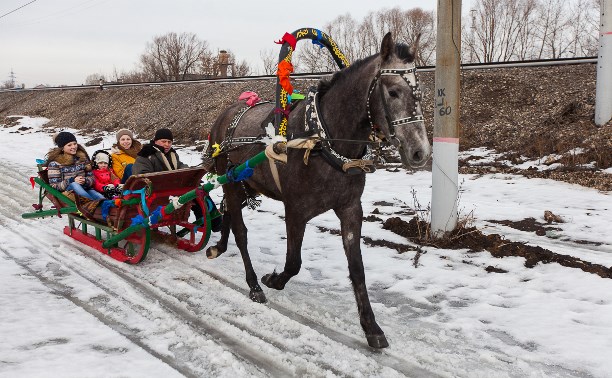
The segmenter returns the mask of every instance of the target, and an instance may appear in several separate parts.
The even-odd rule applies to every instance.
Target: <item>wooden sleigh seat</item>
[[[139,215],[146,216],[160,206],[166,206],[170,201],[171,196],[178,197],[198,187],[202,178],[207,172],[205,168],[189,168],[173,171],[168,171],[135,175],[131,176],[124,185],[122,195],[117,198],[121,200],[139,199],[136,204],[124,206],[112,206],[107,209],[106,214],[102,205],[106,200],[93,201],[74,195],[71,191],[60,193],[74,203],[81,214],[86,218],[109,226],[117,230],[122,230],[130,225],[131,219]],[[172,213],[166,221],[172,223],[186,222],[189,218],[190,210],[194,200]],[[47,190],[45,195],[52,203],[57,210],[73,205],[64,199],[59,198]],[[47,170],[42,169],[38,173],[40,178],[50,187]]]

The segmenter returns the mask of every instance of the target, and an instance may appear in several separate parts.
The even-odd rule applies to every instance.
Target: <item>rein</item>
[[[328,138],[329,134],[329,130],[324,121],[319,114],[319,102],[318,93],[314,87],[309,90],[305,112],[305,131],[312,135],[321,146],[321,152],[323,157],[335,168],[347,174],[360,174],[364,172],[369,173],[375,170],[373,161],[374,153],[370,145],[376,142],[356,140],[349,140]],[[362,157],[358,159],[354,159],[346,157],[337,152],[332,146],[331,141],[341,141],[366,145],[366,149]]]

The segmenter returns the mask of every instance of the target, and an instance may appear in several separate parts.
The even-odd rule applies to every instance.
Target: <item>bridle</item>
[[[372,118],[370,100],[372,94],[381,76],[392,76],[396,75],[401,76],[410,88],[415,99],[414,106],[409,117],[392,120],[389,119],[389,111],[388,106],[385,100],[383,90],[380,91],[381,101],[383,105],[385,118],[389,126],[389,137],[395,142],[399,144],[399,140],[395,137],[395,128],[401,126],[424,121],[423,115],[418,112],[419,105],[422,98],[422,93],[419,86],[419,82],[416,73],[416,66],[412,61],[407,68],[397,69],[380,69],[377,74],[373,79],[369,87],[366,105],[367,114],[370,125],[373,131],[376,129]],[[411,74],[415,80],[415,85],[411,84],[410,79]]]

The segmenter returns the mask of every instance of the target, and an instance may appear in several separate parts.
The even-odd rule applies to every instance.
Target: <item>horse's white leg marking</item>
[[[354,236],[352,232],[349,232],[343,240],[345,249],[346,250],[348,249],[351,242],[354,238]]]

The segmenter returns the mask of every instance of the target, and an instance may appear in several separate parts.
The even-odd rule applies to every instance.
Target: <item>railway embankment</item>
[[[461,76],[461,150],[485,146],[501,154],[494,163],[460,162],[462,172],[514,171],[516,164],[526,160],[541,159],[546,164],[558,167],[547,171],[522,169],[520,173],[535,177],[545,177],[573,182],[603,190],[612,190],[612,176],[601,171],[612,167],[612,125],[597,127],[594,122],[596,69],[595,63],[555,66],[463,70]],[[71,127],[90,133],[130,128],[142,139],[150,138],[158,127],[169,127],[174,131],[178,142],[185,144],[198,144],[205,139],[211,126],[218,115],[244,91],[255,91],[264,99],[274,101],[275,80],[262,79],[258,80],[121,87],[106,86],[104,90],[90,89],[23,90],[0,93],[0,123],[7,123],[4,117],[14,115],[41,116],[51,119],[47,127],[56,128]],[[434,91],[434,72],[421,72],[419,76],[424,98],[423,108],[429,133],[433,131]],[[294,87],[304,92],[317,81],[312,80],[295,80]]]

